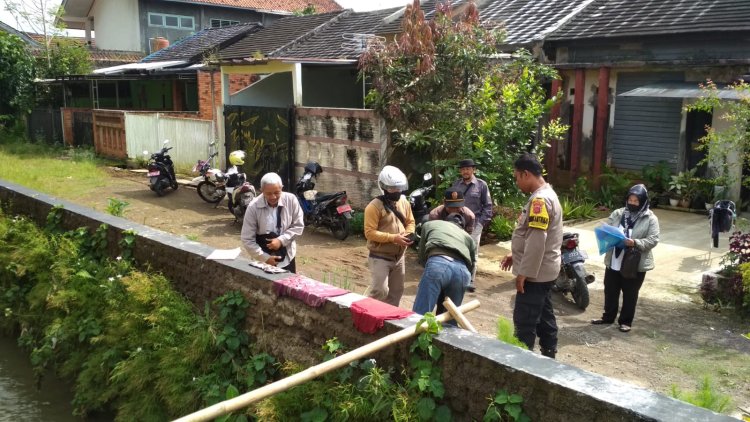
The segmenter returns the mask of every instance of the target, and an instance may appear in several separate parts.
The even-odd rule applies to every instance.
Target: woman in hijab
[[[644,281],[646,272],[654,268],[652,249],[656,246],[659,240],[659,225],[657,217],[649,208],[648,194],[644,185],[639,184],[632,187],[628,192],[624,207],[613,211],[608,220],[609,225],[620,228],[626,236],[625,247],[635,247],[641,252],[636,278],[625,278],[620,271],[625,249],[621,248],[610,249],[605,256],[606,269],[604,279],[604,292],[605,298],[603,314],[601,318],[592,320],[592,324],[613,324],[618,313],[620,293],[622,292],[623,299],[618,318],[619,330],[623,332],[630,332],[637,302],[639,291]]]

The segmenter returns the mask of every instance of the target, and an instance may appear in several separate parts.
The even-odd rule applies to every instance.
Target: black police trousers
[[[536,338],[538,335],[540,348],[553,353],[557,351],[557,334],[558,330],[551,300],[551,289],[554,281],[546,282],[533,282],[525,281],[523,294],[517,293],[516,298],[513,319],[516,337],[522,342],[526,344],[529,350],[533,350]]]

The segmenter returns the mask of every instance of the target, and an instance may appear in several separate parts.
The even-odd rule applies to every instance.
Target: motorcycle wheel
[[[585,279],[577,275],[576,274],[575,281],[575,289],[572,293],[573,298],[575,303],[580,309],[585,310],[589,304],[589,293],[588,286]]]
[[[171,182],[171,186],[173,190],[177,190],[179,186],[177,182],[176,181],[176,180],[172,181]]]
[[[197,192],[201,199],[209,203],[219,203],[224,197],[226,193],[224,189],[218,189],[214,183],[205,180],[200,182],[197,186]]]
[[[338,240],[344,240],[348,237],[350,229],[349,228],[349,220],[342,216],[341,218],[334,221],[333,225],[330,228],[334,237]]]

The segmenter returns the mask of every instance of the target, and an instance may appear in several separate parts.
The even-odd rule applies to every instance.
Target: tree
[[[44,37],[43,47],[44,57],[46,58],[48,67],[51,67],[51,53],[53,40],[62,33],[63,26],[62,22],[58,19],[64,11],[59,0],[3,0],[4,8],[13,16],[16,21],[18,28],[27,28],[31,31]]]
[[[38,73],[40,77],[53,78],[65,75],[81,75],[90,73],[92,70],[92,62],[89,50],[78,42],[73,40],[60,38],[53,42],[49,51],[49,57],[48,61],[43,58],[41,63],[38,62]]]
[[[29,112],[33,104],[33,90],[34,70],[33,59],[27,51],[24,43],[19,37],[0,31],[0,94],[0,128],[14,122],[17,115],[22,112]]]
[[[512,178],[513,162],[521,152],[531,150],[540,154],[547,141],[562,135],[566,129],[556,120],[545,125],[539,124],[556,99],[548,100],[542,82],[558,77],[554,69],[535,62],[528,53],[521,51],[510,57],[502,54],[498,47],[503,39],[503,32],[483,28],[476,7],[471,3],[463,15],[454,20],[450,6],[439,4],[433,21],[426,22],[417,0],[404,11],[403,31],[397,40],[386,43],[372,43],[360,58],[360,77],[368,77],[373,86],[366,99],[368,103],[384,117],[390,126],[398,131],[398,144],[409,150],[429,153],[434,166],[443,171],[443,180],[447,183],[456,178],[455,165],[460,158],[473,158],[482,164],[482,175],[493,190],[493,195],[499,199],[516,189]]]

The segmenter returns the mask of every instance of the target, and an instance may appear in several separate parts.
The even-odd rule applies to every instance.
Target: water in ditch
[[[74,417],[72,413],[70,385],[62,382],[53,376],[45,377],[38,391],[28,355],[18,347],[15,339],[0,335],[0,422],[70,422],[74,421],[79,422],[84,419]]]

